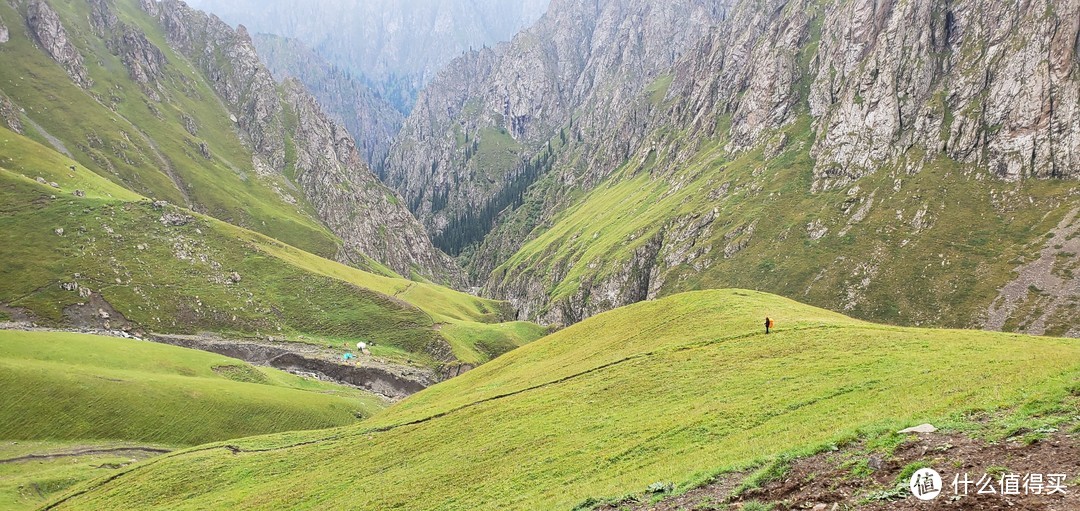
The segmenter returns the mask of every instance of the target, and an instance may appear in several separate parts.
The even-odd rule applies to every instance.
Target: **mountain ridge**
[[[0,15],[8,24],[33,12],[41,27],[35,37],[29,24],[10,25],[10,38],[0,49],[0,177],[2,203],[0,321],[143,334],[211,334],[341,346],[368,340],[379,359],[430,373],[425,382],[478,365],[542,334],[539,326],[514,322],[506,303],[457,292],[435,283],[458,283],[460,273],[453,261],[437,250],[394,192],[381,184],[364,163],[348,132],[329,118],[297,81],[276,84],[257,56],[249,35],[175,1],[96,0],[77,2],[35,0],[31,2],[0,2]],[[42,36],[46,47],[72,49],[54,55],[40,45]]]
[[[254,30],[300,40],[327,61],[352,73],[400,111],[407,114],[411,110],[417,94],[445,63],[464,51],[494,45],[511,37],[517,30],[538,18],[547,7],[548,0],[520,0],[513,2],[488,0],[416,1],[406,4],[385,0],[336,0],[324,2],[315,10],[306,2],[294,0],[259,1],[233,0],[199,0],[192,2],[196,7],[215,13],[233,24],[242,24]]]
[[[473,211],[482,208],[492,209],[490,217],[511,204],[501,196],[517,187],[528,187],[536,178],[525,164],[552,149],[546,144],[579,114],[578,110],[595,110],[583,129],[602,133],[611,114],[670,65],[725,14],[724,3],[688,0],[664,4],[647,3],[555,1],[539,22],[518,34],[508,45],[471,52],[451,63],[423,92],[392,148],[386,164],[386,182],[399,191],[434,238],[447,237],[447,230],[465,231],[453,237],[466,238],[466,243],[443,244],[444,251],[457,252],[486,235],[494,218],[469,219]]]
[[[1018,290],[1008,283],[1068,212],[1079,140],[1077,20],[1080,9],[1072,0],[1043,1],[1031,9],[974,2],[833,2],[777,0],[723,3],[722,18],[673,65],[659,71],[611,111],[582,109],[535,146],[547,165],[525,192],[480,224],[470,217],[466,225],[487,235],[469,239],[460,261],[489,295],[512,301],[525,318],[566,325],[611,308],[686,290],[733,286],[773,291],[868,319],[910,325],[983,326],[995,300],[1022,303],[1000,328],[1027,331],[1026,313],[1050,310],[1032,332],[1067,332],[1077,293]],[[459,189],[482,189],[499,176],[516,176],[517,163],[471,173],[405,145],[414,158],[436,161],[440,173],[461,172]],[[1058,250],[1054,278],[1064,278],[1078,262],[1068,251]],[[450,223],[432,221],[425,204],[409,203],[431,232]],[[964,267],[980,276],[969,280],[930,266],[931,257],[946,268]],[[434,121],[411,119],[405,124],[444,123],[455,117],[434,109]],[[987,251],[986,238],[996,227],[1005,242]],[[436,137],[425,144],[454,148],[451,137]],[[519,88],[553,93],[538,80]],[[437,98],[438,79],[426,93]]]
[[[329,63],[300,41],[269,34],[254,34],[253,40],[260,57],[279,82],[291,78],[299,80],[318,100],[323,109],[339,123],[343,124],[357,142],[362,156],[376,175],[380,174],[391,142],[404,121],[404,117],[389,103],[346,70]]]
[[[286,84],[284,98],[298,120],[294,128],[301,128],[292,137],[293,149],[303,161],[293,162],[293,176],[324,222],[345,241],[338,259],[355,262],[367,254],[409,277],[414,270],[430,278],[457,282],[455,263],[430,246],[426,236],[416,228],[410,215],[400,207],[392,192],[381,192],[382,186],[362,160],[352,139],[324,116],[320,107],[300,88]],[[261,63],[250,36],[242,26],[230,37],[233,30],[215,17],[210,17],[175,0],[157,3],[147,0],[139,5],[161,22],[170,41],[201,63],[206,74],[217,72],[216,61],[207,58],[219,52],[229,55],[235,67],[214,81],[218,90],[238,115],[240,129],[245,132],[256,153],[254,165],[257,172],[289,173],[286,160],[286,114],[282,108],[271,74]],[[363,215],[355,214],[359,208],[370,213]]]

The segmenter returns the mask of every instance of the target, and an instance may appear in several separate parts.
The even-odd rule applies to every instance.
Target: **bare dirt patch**
[[[742,474],[729,474],[712,483],[680,495],[655,502],[626,502],[599,508],[608,511],[677,511],[758,509],[834,511],[855,510],[881,511],[890,510],[948,510],[985,511],[1005,509],[1023,511],[1068,511],[1080,509],[1080,447],[1074,434],[1056,432],[1030,444],[1019,441],[990,442],[954,433],[914,434],[890,455],[867,455],[860,444],[795,460],[781,478],[732,498],[732,493],[746,476]],[[1066,494],[1025,494],[1021,485],[1020,495],[1002,495],[1000,477],[1014,474],[1022,477],[1028,474],[1066,474]],[[897,481],[923,463],[941,473],[944,489],[933,501],[919,501],[908,491],[897,491]],[[997,491],[993,494],[978,494],[978,484],[971,484],[965,496],[961,487],[965,475],[976,481],[989,474]],[[961,483],[954,494],[953,486],[958,476]]]

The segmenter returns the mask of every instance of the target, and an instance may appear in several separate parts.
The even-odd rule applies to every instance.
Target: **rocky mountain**
[[[508,40],[520,29],[535,21],[546,9],[549,0],[417,0],[406,2],[391,0],[323,0],[316,4],[303,0],[193,0],[192,5],[214,13],[233,24],[243,24],[255,32],[275,34],[301,41],[334,65],[362,79],[373,89],[403,112],[410,110],[418,92],[445,64],[465,51]]]
[[[92,0],[68,5],[36,0],[2,5],[1,17],[25,21],[0,48],[5,65],[2,110],[11,130],[24,132],[132,191],[188,207],[242,227],[248,227],[301,248],[368,269],[451,282],[458,280],[454,263],[432,246],[423,230],[392,191],[382,186],[361,158],[350,135],[331,121],[296,85],[278,86],[259,59],[249,34],[177,1]],[[62,83],[42,68],[41,54],[68,75]]]
[[[10,35],[0,46],[0,257],[0,318],[3,328],[81,329],[125,337],[166,339],[205,349],[216,335],[266,344],[212,348],[236,356],[278,360],[282,366],[373,388],[387,382],[407,392],[459,374],[544,334],[538,325],[506,321],[514,316],[508,305],[450,289],[438,283],[461,283],[455,263],[435,248],[404,202],[369,171],[346,129],[324,114],[313,96],[293,78],[278,85],[260,61],[249,35],[175,0],[92,0],[76,2],[19,0],[0,2],[0,14]],[[368,342],[371,358],[361,365],[341,365],[341,348]],[[317,359],[309,357],[312,344],[324,347]]]
[[[148,0],[142,3],[143,9],[160,20],[172,45],[195,61],[209,75],[226,104],[242,114],[238,116],[240,127],[256,150],[255,167],[265,172],[278,172],[291,175],[324,223],[345,242],[338,259],[358,265],[369,256],[408,277],[415,273],[441,281],[458,282],[454,262],[432,247],[426,235],[392,191],[386,190],[365,164],[348,132],[325,116],[317,103],[297,83],[287,83],[280,92],[276,89],[270,71],[261,64],[252,40],[243,26],[234,31],[217,18],[192,9],[178,1],[155,3]],[[231,55],[232,68],[222,75],[216,55]],[[286,161],[286,145],[291,145],[295,160]]]
[[[532,51],[481,51],[446,70],[423,95],[389,161],[388,176],[435,236],[444,232],[464,203],[476,207],[525,168],[520,161],[541,154],[545,167],[515,199],[499,205],[478,229],[484,241],[464,259],[491,295],[513,300],[525,316],[563,325],[621,305],[689,289],[733,286],[768,290],[869,319],[904,324],[929,324],[1075,335],[1077,293],[1071,275],[1080,262],[1067,241],[1075,225],[1080,79],[1080,4],[1072,0],[1047,0],[1020,5],[965,1],[775,1],[705,2],[700,8],[715,15],[671,62],[632,84],[587,78],[561,82],[521,71],[543,69],[534,57],[559,46],[559,34],[527,30],[512,43]],[[495,137],[479,127],[497,126],[501,115],[509,163],[484,169],[467,161],[481,152],[464,141]],[[621,90],[618,101],[561,105],[547,100],[589,89],[592,83],[601,91]],[[488,76],[515,71],[515,80],[489,80],[478,86],[460,80],[490,70]],[[534,101],[517,103],[517,96],[493,85],[508,82]],[[634,35],[640,22],[613,33]],[[430,193],[449,188],[448,198]]]
[[[43,50],[66,70],[74,82],[81,87],[86,88],[94,84],[88,75],[82,56],[71,42],[66,31],[61,23],[58,15],[44,2],[40,0],[35,0],[28,3],[26,7],[26,23],[33,38]]]
[[[642,2],[562,0],[554,2],[545,17],[504,46],[473,51],[453,61],[421,95],[386,161],[386,182],[398,190],[441,247],[455,255],[482,240],[500,211],[520,200],[524,190],[551,167],[550,152],[568,143],[565,127],[576,123],[578,132],[599,136],[637,93],[671,66],[723,17],[727,7],[710,1]]]
[[[282,96],[287,110],[294,119],[295,179],[314,206],[320,217],[345,243],[339,258],[354,265],[362,265],[369,254],[407,278],[416,274],[454,284],[462,283],[453,261],[433,247],[425,232],[395,194],[383,186],[367,169],[349,134],[341,125],[331,121],[322,114],[318,103],[298,81],[287,81],[283,87]],[[357,173],[356,169],[365,169],[364,174]]]
[[[291,78],[299,80],[315,97],[324,110],[337,122],[343,124],[357,143],[364,159],[375,172],[379,174],[392,140],[399,131],[404,120],[404,116],[347,70],[329,63],[316,53],[298,40],[267,34],[255,34],[253,40],[262,61],[279,81]]]

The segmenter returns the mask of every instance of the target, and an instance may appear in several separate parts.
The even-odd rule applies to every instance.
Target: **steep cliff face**
[[[615,119],[625,103],[668,68],[723,16],[726,8],[713,2],[692,0],[664,2],[555,1],[537,24],[517,35],[509,45],[469,53],[453,62],[422,94],[387,159],[386,181],[400,191],[410,206],[444,248],[457,252],[480,241],[493,224],[494,215],[517,200],[514,188],[524,189],[548,168],[537,169],[535,160],[561,128],[577,116],[588,121],[579,128],[591,135],[600,133]]]
[[[295,77],[313,94],[325,110],[334,120],[343,124],[357,143],[364,159],[376,174],[380,173],[392,140],[399,131],[405,117],[347,70],[331,64],[298,40],[267,34],[257,34],[252,38],[262,60],[278,81]]]
[[[1044,236],[1067,228],[1077,169],[1080,62],[1077,45],[1080,4],[1074,0],[1034,1],[1018,5],[976,1],[929,2],[870,0],[851,1],[739,1],[693,52],[621,109],[602,134],[569,130],[573,142],[558,157],[557,170],[533,189],[516,212],[506,213],[484,247],[514,246],[502,234],[529,232],[530,241],[494,272],[486,288],[493,294],[515,300],[527,316],[566,324],[603,310],[679,290],[708,286],[742,286],[776,291],[864,317],[900,323],[1024,328],[1023,314],[1040,309],[1037,331],[1057,333],[1075,319],[1066,304],[1079,299],[1065,283],[1037,293],[1012,282],[1014,270],[1024,276],[1029,251],[1047,250],[1058,255],[1051,282],[1076,263],[1076,255],[1044,246]],[[1002,240],[988,248],[987,235]],[[584,115],[574,125],[591,123]]]
[[[161,91],[164,90],[158,82],[164,75],[166,59],[162,51],[149,41],[143,33],[126,23],[121,22],[112,6],[105,0],[91,0],[91,25],[97,35],[106,41],[106,46],[112,54],[120,57],[127,69],[132,80],[142,86],[144,92],[154,101],[162,101]]]
[[[235,118],[235,122],[255,153],[254,167],[261,172],[283,172],[286,165],[284,120],[274,81],[270,73],[260,62],[253,43],[243,26],[235,30],[216,18],[192,9],[180,0],[141,0],[143,10],[159,19],[170,45],[189,58],[207,77],[210,83]]]
[[[292,82],[279,92],[270,72],[260,61],[251,38],[242,26],[234,30],[217,18],[192,9],[179,0],[142,0],[141,7],[161,22],[170,45],[193,61],[207,77],[235,120],[236,125],[254,151],[254,167],[260,174],[284,174],[293,178],[322,221],[345,242],[338,258],[354,264],[364,264],[367,256],[406,276],[417,274],[439,281],[458,283],[460,279],[453,261],[434,248],[415,220],[392,192],[381,185],[361,158],[348,132],[329,120],[314,100]]]
[[[292,135],[295,152],[295,180],[312,201],[319,215],[345,242],[338,259],[361,266],[368,254],[407,277],[415,273],[457,284],[462,283],[452,260],[441,252],[433,248],[423,228],[403,206],[399,197],[386,187],[370,172],[356,172],[366,168],[348,132],[322,114],[318,103],[297,80],[288,80],[283,86],[282,97],[290,116],[295,119]]]
[[[485,48],[469,52],[449,65],[422,94],[391,148],[385,164],[385,181],[405,198],[409,207],[426,226],[429,232],[436,235],[444,231],[453,217],[446,211],[450,190],[459,190],[457,195],[473,196],[472,203],[481,203],[483,197],[493,194],[494,183],[484,173],[497,176],[513,169],[519,162],[510,154],[508,162],[505,154],[508,150],[518,150],[517,143],[502,129],[492,126],[484,133],[480,133],[480,120],[454,122],[459,115],[483,116],[488,114],[481,105],[481,98],[504,49],[496,50]],[[495,149],[479,154],[478,148],[481,141]],[[475,157],[476,161],[467,165]]]
[[[89,88],[93,83],[89,76],[82,56],[78,50],[72,43],[57,13],[46,3],[42,0],[31,0],[26,6],[26,22],[35,41],[48,55],[65,69],[73,81],[82,88]]]
[[[731,22],[719,28],[701,50],[706,57],[679,66],[671,94],[691,98],[682,114],[673,117],[679,122],[689,122],[716,135],[730,128],[729,152],[754,148],[769,131],[791,122],[800,112],[797,107],[807,105],[818,135],[814,147],[816,187],[842,186],[899,158],[914,146],[925,149],[928,159],[942,155],[989,170],[1001,178],[1072,176],[1077,162],[1078,91],[1076,85],[1077,3],[1073,0],[1030,2],[1018,6],[983,2],[913,2],[898,0],[865,0],[850,2],[771,2],[764,8],[742,5]],[[731,114],[730,126],[716,126],[703,112]]]
[[[1077,75],[1077,34],[1080,27],[1080,3],[1073,1],[1035,1],[1014,5],[986,2],[919,3],[894,1],[854,2],[831,12],[825,17],[817,75],[808,100],[822,136],[813,153],[821,161],[817,175],[823,186],[840,185],[874,170],[912,146],[924,147],[929,154],[944,154],[957,161],[978,165],[1009,181],[1025,177],[1073,177],[1080,168],[1080,80]]]

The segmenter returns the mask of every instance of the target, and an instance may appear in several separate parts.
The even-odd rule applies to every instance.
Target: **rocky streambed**
[[[339,350],[303,343],[269,340],[228,339],[208,336],[149,334],[148,340],[193,349],[212,352],[258,365],[271,367],[290,372],[357,387],[393,400],[402,399],[437,382],[441,379],[430,369],[388,363],[365,356],[354,362],[341,360]]]
[[[341,359],[340,350],[318,345],[273,339],[232,339],[208,335],[196,335],[146,334],[123,330],[92,329],[64,330],[39,327],[28,321],[0,322],[0,330],[49,331],[63,331],[144,340],[215,353],[257,365],[275,368],[296,374],[364,389],[393,401],[402,399],[438,382],[456,376],[472,366],[449,366],[438,372],[428,368],[392,363],[368,356],[347,362]]]

